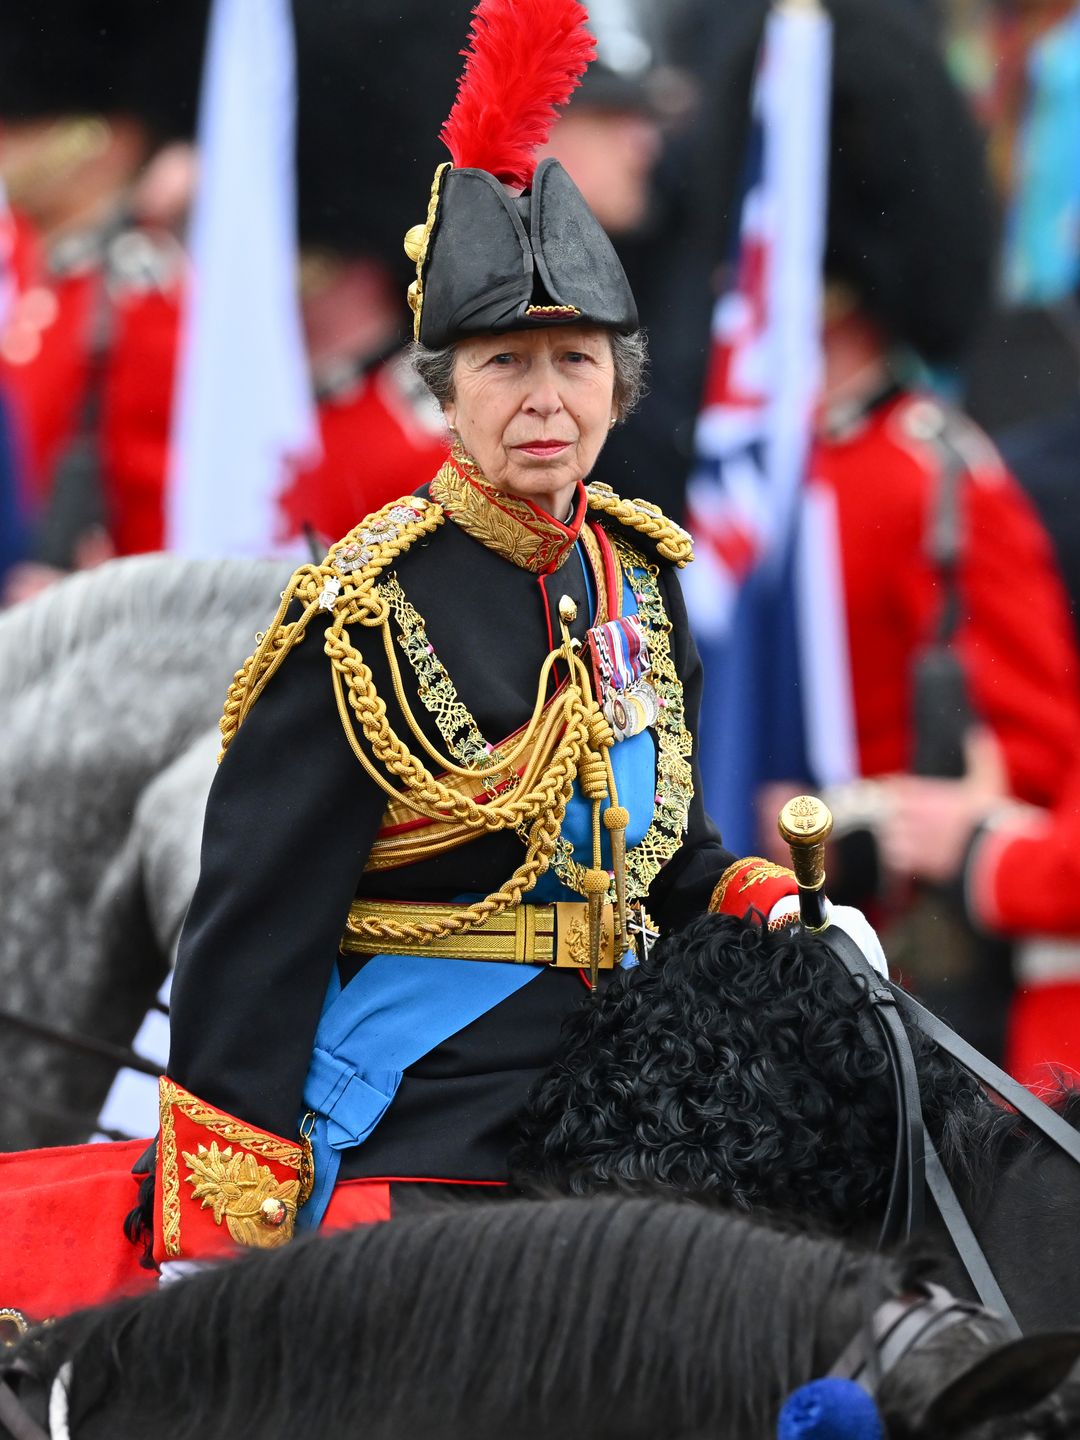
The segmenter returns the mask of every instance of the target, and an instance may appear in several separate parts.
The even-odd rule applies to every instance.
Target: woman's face
[[[589,475],[615,417],[613,356],[608,332],[596,326],[549,327],[465,340],[457,343],[454,373],[454,399],[445,406],[447,420],[492,486],[515,497],[532,501],[560,520],[566,517],[577,482]]]

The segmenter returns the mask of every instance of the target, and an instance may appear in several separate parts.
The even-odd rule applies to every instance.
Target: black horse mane
[[[882,1300],[912,1291],[921,1278],[918,1265],[857,1250],[843,1241],[772,1229],[711,1207],[655,1198],[521,1201],[438,1211],[290,1245],[218,1267],[143,1297],[67,1317],[34,1333],[13,1356],[47,1383],[71,1359],[71,1429],[77,1436],[154,1435],[156,1440],[221,1437],[293,1440],[296,1434],[425,1440],[578,1437],[591,1440],[709,1436],[711,1440],[766,1440],[787,1393],[826,1369]],[[891,1434],[923,1436],[917,1416],[951,1375],[1006,1336],[984,1316],[955,1328],[944,1368],[926,1351],[905,1378],[906,1360],[886,1380],[878,1399]]]
[[[979,1107],[954,1113],[947,1110],[939,1133],[934,1130],[940,1144],[943,1162],[955,1184],[964,1189],[969,1199],[986,1198],[995,1177],[999,1177],[1003,1168],[1035,1154],[1049,1143],[1013,1111],[986,1097]],[[1046,1097],[1046,1103],[1075,1128],[1080,1128],[1080,1090],[1061,1079],[1056,1092]]]
[[[715,1197],[742,1210],[806,1217],[840,1233],[883,1212],[893,1164],[896,1113],[885,1050],[867,1019],[867,988],[851,980],[820,941],[799,930],[777,933],[724,916],[707,915],[659,943],[641,967],[616,975],[597,1004],[578,1011],[565,1025],[561,1057],[533,1092],[511,1169],[524,1190],[536,1185],[576,1194],[660,1186],[684,1194]],[[1014,1113],[993,1102],[967,1072],[917,1030],[908,1027],[926,1121],[955,1184],[970,1197],[985,1196],[999,1167],[1037,1143]],[[1068,1098],[1066,1116],[1080,1115],[1079,1095]]]

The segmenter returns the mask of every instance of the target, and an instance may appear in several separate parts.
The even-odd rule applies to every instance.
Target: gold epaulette
[[[348,596],[369,588],[387,566],[422,536],[433,532],[443,522],[443,508],[432,499],[410,495],[390,503],[366,517],[341,540],[332,545],[325,561],[316,570],[323,583],[319,593],[321,608],[332,611],[335,607],[329,596]]]
[[[659,555],[681,569],[693,560],[693,541],[688,532],[665,516],[657,506],[640,499],[623,499],[605,484],[594,482],[586,486],[589,509],[607,516],[626,528],[644,535],[652,541]]]
[[[310,621],[322,610],[329,617],[345,612],[357,620],[368,605],[381,606],[373,597],[373,587],[384,569],[421,537],[434,531],[444,520],[443,508],[434,500],[410,495],[394,501],[369,515],[332,547],[322,565],[306,564],[295,571],[282,595],[276,615],[267,630],[256,636],[257,648],[233,677],[219,724],[222,736],[221,759],[248,712],[293,646],[301,641]],[[294,621],[284,619],[294,601],[304,606],[302,614]]]

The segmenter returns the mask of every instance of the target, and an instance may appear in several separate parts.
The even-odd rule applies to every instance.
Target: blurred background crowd
[[[759,724],[753,761],[726,719],[725,697],[707,689],[702,746],[732,753],[755,788],[751,812],[716,815],[730,841],[768,850],[776,801],[811,783],[827,791],[838,821],[828,891],[867,909],[902,975],[980,1047],[1035,1083],[1048,1065],[1080,1071],[1080,675],[1074,614],[1080,590],[1080,11],[1074,0],[825,0],[833,21],[828,188],[820,314],[821,376],[807,476],[831,520],[814,562],[833,576],[850,707],[848,764],[821,771]],[[210,0],[51,0],[0,8],[0,590],[5,608],[30,605],[65,575],[145,551],[194,552],[176,516],[178,410],[190,299],[200,279],[191,221],[207,171],[199,114]],[[279,480],[273,529],[246,549],[305,556],[433,475],[448,446],[441,416],[410,367],[404,231],[421,218],[469,22],[468,0],[293,0],[297,120],[283,159],[296,182],[295,292],[317,435]],[[755,254],[739,241],[763,0],[592,0],[588,8],[600,55],[549,141],[620,250],[650,339],[650,388],[638,412],[612,435],[593,477],[690,520],[701,545],[738,582],[739,529],[711,530],[708,507],[687,502],[710,476],[703,414],[740,403],[739,351],[716,306],[739,273],[752,303]],[[260,376],[243,357],[213,374],[221,450]],[[260,255],[266,217],[242,210],[228,234],[240,257]],[[774,626],[750,636],[752,652],[782,670],[786,643]],[[813,601],[797,621],[814,657]],[[241,76],[259,65],[258,52],[234,55]]]

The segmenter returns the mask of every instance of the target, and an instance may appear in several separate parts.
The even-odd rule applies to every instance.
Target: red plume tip
[[[456,166],[484,169],[508,185],[528,187],[536,167],[535,151],[546,142],[557,115],[556,107],[567,102],[596,53],[594,38],[586,30],[587,12],[577,0],[481,0],[474,10],[465,65],[454,104],[440,134]]]

